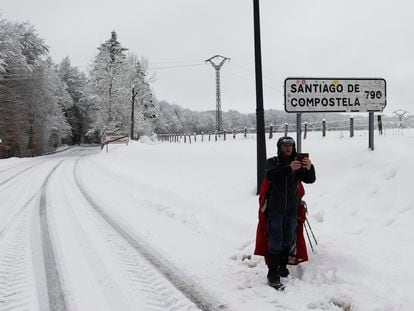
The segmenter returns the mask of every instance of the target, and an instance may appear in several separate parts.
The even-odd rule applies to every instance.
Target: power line
[[[223,71],[237,77],[252,83],[254,83],[254,79],[252,77],[248,77],[237,74],[226,69],[223,69]],[[273,91],[278,92],[280,91],[276,88],[267,84],[268,83],[264,83],[264,85],[267,89],[271,89]]]
[[[152,67],[150,65],[149,69],[154,70],[159,70],[170,69],[179,68],[190,67],[194,67],[204,65],[203,63],[198,63],[196,64],[187,64],[183,65],[169,66]]]
[[[253,75],[255,74],[254,70],[248,68],[244,66],[234,62],[232,62],[232,65],[236,65],[235,66],[240,68],[248,72],[253,74]],[[275,78],[270,78],[269,76],[263,75],[264,78],[268,80],[277,81]]]
[[[191,60],[184,60],[168,61],[150,61],[149,63],[150,65],[157,64],[169,64],[184,63],[188,63],[201,61],[198,59],[193,59]]]

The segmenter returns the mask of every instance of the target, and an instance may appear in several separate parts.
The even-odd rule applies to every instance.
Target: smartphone
[[[297,153],[296,158],[297,161],[302,162],[303,159],[305,158],[309,158],[309,153]]]

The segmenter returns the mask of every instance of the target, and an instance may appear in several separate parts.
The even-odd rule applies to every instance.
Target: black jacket
[[[288,160],[283,156],[274,157],[267,160],[265,168],[267,178],[270,182],[270,188],[268,192],[267,205],[267,210],[281,209],[285,212],[296,212],[300,202],[297,194],[299,187],[299,180],[305,183],[313,183],[316,179],[314,166],[312,165],[310,170],[303,168],[293,172],[289,164],[295,159],[295,152]]]

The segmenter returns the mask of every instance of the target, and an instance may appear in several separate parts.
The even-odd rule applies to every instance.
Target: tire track
[[[38,303],[36,287],[34,279],[34,264],[32,252],[31,237],[31,219],[33,216],[34,201],[39,195],[37,190],[10,218],[0,231],[0,311],[13,310],[32,310],[38,308]],[[44,183],[39,189],[43,187]]]
[[[160,273],[165,279],[188,299],[198,308],[203,311],[212,310],[227,310],[226,306],[221,304],[202,289],[194,282],[188,279],[177,271],[167,263],[167,261],[157,254],[143,241],[134,236],[95,202],[83,187],[77,172],[78,164],[80,157],[75,162],[73,173],[76,185],[86,201],[100,217],[101,221],[100,226],[103,234],[107,235],[107,241],[111,244],[113,249],[121,260],[127,278],[129,279],[137,293],[143,293],[147,294],[148,303],[152,310],[179,310],[184,309],[188,310],[189,306],[184,300],[177,300],[176,296],[170,294],[170,290],[165,285],[165,281],[155,274]],[[145,260],[140,259],[141,256]]]
[[[2,241],[3,237],[9,230],[9,229],[18,218],[20,214],[22,214],[29,205],[38,195],[38,193],[36,193],[30,197],[23,205],[11,218],[8,223],[4,225],[2,229],[0,231],[0,241]]]
[[[144,304],[143,308],[147,311],[174,310],[200,310],[197,306],[174,287],[174,286],[164,279],[162,275],[139,254],[107,223],[101,217],[91,206],[89,211],[87,211],[88,222],[93,223],[100,235],[105,241],[110,252],[111,257],[116,261],[121,271],[123,282],[128,284],[130,295],[140,302]]]
[[[48,162],[48,160],[47,160],[39,163],[37,163],[28,167],[13,175],[9,177],[1,182],[0,181],[0,186],[2,186],[6,184],[17,177],[21,175],[27,171],[33,168],[41,165]]]
[[[29,203],[33,201],[33,196],[13,220],[9,223],[8,227],[1,232],[2,239],[0,245],[0,311],[12,310],[16,311],[25,310],[33,310],[35,304],[37,308],[37,300],[33,272],[33,262],[30,244],[30,221],[32,210],[28,208]]]
[[[130,311],[139,309],[131,301],[135,294],[122,289],[126,280],[118,278],[121,274],[118,268],[114,271],[114,265],[107,260],[108,256],[99,251],[101,245],[107,243],[101,238],[102,234],[94,227],[95,223],[89,221],[90,214],[84,212],[89,211],[94,212],[84,199],[71,177],[66,175],[72,171],[74,162],[62,165],[68,169],[61,167],[52,180],[48,191],[52,190],[55,196],[53,202],[54,209],[50,211],[50,218],[54,218],[51,224],[58,245],[62,246],[57,255],[62,258],[61,265],[62,270],[73,272],[65,275],[66,293],[71,292],[72,300],[76,302],[77,310],[90,310],[90,304],[84,304],[85,295],[90,303],[96,305],[97,309]],[[57,185],[54,181],[59,177],[65,179]],[[91,288],[91,291],[82,292],[86,288]],[[103,296],[95,294],[99,291]],[[105,250],[109,250],[106,244]],[[94,220],[96,221],[96,214]]]
[[[43,156],[42,158],[46,159],[45,160],[39,163],[37,163],[28,167],[24,169],[18,173],[1,182],[0,181],[0,186],[1,186],[11,180],[20,175],[26,171],[32,168],[40,165],[47,162],[51,159],[62,156],[62,155],[58,153],[62,153],[68,150],[70,150],[66,153],[70,154],[78,151],[77,149],[73,149],[73,147],[71,147],[60,151]],[[0,173],[18,168],[22,164],[18,164],[6,168],[2,170],[0,170]],[[37,162],[37,160],[33,160],[35,161],[29,161],[32,162]]]
[[[40,198],[39,212],[41,241],[46,277],[48,299],[49,303],[49,309],[52,311],[64,311],[69,310],[67,304],[61,280],[59,274],[56,258],[49,229],[48,220],[46,201],[46,190],[50,178],[55,171],[64,160],[61,160],[52,170],[48,175],[42,186]]]

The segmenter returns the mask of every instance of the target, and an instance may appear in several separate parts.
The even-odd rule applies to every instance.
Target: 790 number
[[[382,96],[382,92],[380,91],[365,91],[366,97],[366,99],[381,99]]]

